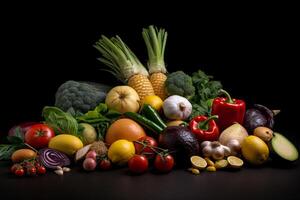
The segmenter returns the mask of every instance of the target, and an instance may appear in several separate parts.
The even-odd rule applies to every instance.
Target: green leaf
[[[15,144],[19,144],[23,143],[23,139],[19,137],[15,136],[7,136],[7,139],[10,143]]]
[[[0,160],[8,160],[10,159],[13,152],[20,148],[22,148],[23,144],[15,145],[17,144],[10,145],[12,144],[0,144]]]

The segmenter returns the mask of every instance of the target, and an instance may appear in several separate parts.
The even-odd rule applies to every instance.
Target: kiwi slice
[[[274,132],[273,135],[273,137],[270,143],[271,148],[272,152],[284,160],[289,161],[294,161],[298,159],[298,151],[294,145],[285,137],[281,134]]]

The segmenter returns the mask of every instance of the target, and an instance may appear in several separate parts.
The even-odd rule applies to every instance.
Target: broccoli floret
[[[188,75],[186,74],[182,71],[177,71],[168,75],[167,79],[165,83],[166,90],[168,95],[179,95],[189,99],[193,97],[195,93],[195,88],[193,85],[192,78]]]
[[[92,83],[79,82],[70,80],[62,84],[58,89],[55,96],[55,106],[61,109],[66,112],[70,111],[70,113],[74,115],[77,113],[85,113],[93,109],[106,99],[106,94],[111,87],[105,85]]]

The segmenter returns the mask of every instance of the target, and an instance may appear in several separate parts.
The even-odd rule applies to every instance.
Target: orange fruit
[[[111,124],[106,133],[105,140],[106,143],[111,144],[116,141],[121,139],[125,139],[129,141],[134,141],[144,136],[146,136],[146,134],[144,130],[139,124],[132,120],[127,118],[123,118],[121,119],[120,119]]]
[[[160,111],[161,110],[163,105],[163,101],[159,96],[155,95],[150,95],[148,97],[147,95],[144,99],[143,98],[142,105],[144,104],[148,104],[153,107],[156,111]]]

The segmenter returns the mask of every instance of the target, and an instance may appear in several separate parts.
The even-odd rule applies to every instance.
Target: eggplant
[[[259,104],[254,104],[252,108],[248,109],[245,114],[244,121],[243,125],[247,130],[249,133],[253,133],[254,129],[258,127],[267,127],[271,129],[273,129],[274,125],[274,117],[276,113],[264,106]]]
[[[198,155],[200,150],[200,146],[198,141],[196,137],[187,127],[177,126],[171,126],[169,127],[168,127],[160,134],[159,139],[159,145],[163,148],[164,148],[168,149],[173,156],[174,156],[177,161],[177,165],[184,165],[188,163],[191,156],[196,155]]]

